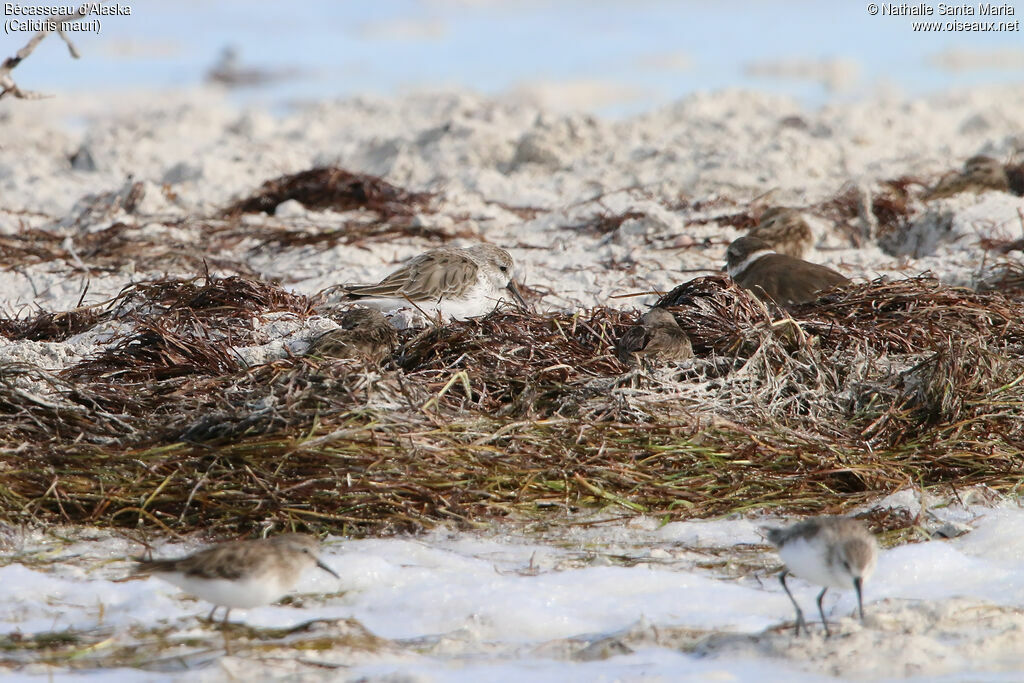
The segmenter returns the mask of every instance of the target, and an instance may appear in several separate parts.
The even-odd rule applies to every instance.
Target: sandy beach
[[[829,418],[870,414],[867,386],[895,404],[936,349],[838,351],[812,339],[792,352],[792,340],[761,324],[761,351],[736,351],[737,365],[717,371],[729,354],[698,344],[697,361],[634,386],[621,383],[606,339],[666,292],[697,277],[721,274],[726,248],[772,206],[799,207],[815,232],[808,258],[866,286],[931,275],[930,287],[976,289],[1023,264],[1024,187],[930,196],[976,155],[990,156],[1012,173],[1024,160],[1024,86],[976,87],[917,97],[883,93],[812,107],[780,94],[743,90],[699,92],[639,114],[614,117],[549,109],[522,89],[487,95],[464,90],[326,99],[283,107],[240,104],[215,87],[105,93],[0,105],[0,411],[19,422],[3,434],[1,480],[36,467],[39,491],[1,483],[0,667],[27,680],[87,673],[116,680],[218,680],[263,675],[292,680],[436,681],[481,680],[828,680],[839,678],[1015,680],[1024,662],[1023,516],[1009,465],[998,478],[914,480],[917,465],[860,476],[844,424],[812,430],[816,408],[795,408],[784,372],[812,374],[836,358],[863,360],[835,385],[810,380],[806,399]],[[445,350],[443,329],[423,353],[402,352],[381,369],[311,370],[300,360],[313,336],[338,326],[331,314],[314,307],[316,293],[339,283],[377,281],[420,251],[478,242],[507,248],[536,315],[562,330],[586,320],[599,353],[537,370],[566,375],[554,409],[523,392],[510,399],[473,359],[488,346],[486,322],[466,324]],[[217,537],[209,520],[163,497],[164,486],[182,486],[214,509],[232,493],[206,493],[202,466],[257,470],[273,504],[251,507],[232,533],[302,524],[329,534],[324,557],[343,578],[307,575],[286,604],[247,610],[230,643],[192,618],[207,608],[155,580],[127,580],[127,558],[150,546],[169,556]],[[866,623],[857,622],[852,592],[834,591],[827,608],[839,636],[793,639],[791,606],[774,577],[780,565],[758,527],[822,508],[864,515],[882,535],[882,558],[865,595]],[[736,470],[795,450],[801,470],[780,470],[790,484],[810,470],[824,483],[796,501],[715,508],[680,485],[677,506],[623,485],[623,495],[595,483],[620,476],[603,465],[591,474],[584,461],[604,454],[606,441],[571,450],[601,420],[653,434],[647,447],[608,445],[625,463],[677,452]],[[322,459],[349,457],[339,443],[359,432],[354,450],[402,449],[423,464],[408,476],[445,500],[326,511],[296,503],[292,488],[371,490],[390,450],[343,481],[301,469],[268,486],[258,453],[314,453]],[[994,406],[988,429],[950,436],[949,455],[1013,459],[1021,408],[1013,333],[992,349],[991,388],[971,370],[971,395],[919,429],[949,435],[958,416],[982,403]],[[316,168],[336,168],[395,194],[385,208],[311,208],[292,198],[265,212],[231,210],[269,182]],[[567,444],[562,464],[545,463],[484,503],[445,466],[446,444],[481,468],[558,438]],[[114,358],[143,336],[187,329],[226,355],[184,356],[179,365],[221,364],[178,385],[179,366],[148,380]],[[169,323],[183,296],[233,277],[260,285],[224,320],[192,301]],[[130,503],[116,497],[121,486],[78,463],[100,455],[158,483]],[[274,422],[298,396],[331,396],[328,407],[301,406],[304,422]],[[909,437],[898,446],[942,460],[940,447]],[[890,426],[863,418],[863,452]],[[531,488],[548,487],[526,513],[514,496]],[[795,582],[797,596],[811,615],[816,587]],[[157,401],[187,395],[195,415]],[[205,393],[224,398],[224,414],[194,398]],[[756,434],[753,425],[775,421],[792,431]],[[715,441],[717,428],[735,429],[734,442]],[[21,323],[47,314],[45,331]],[[153,402],[120,400],[118,389]],[[764,405],[750,395],[778,390]],[[156,438],[141,440],[146,417]],[[400,467],[386,485],[402,487]]]

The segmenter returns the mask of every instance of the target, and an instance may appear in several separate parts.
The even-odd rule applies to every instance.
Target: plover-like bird
[[[781,306],[788,306],[814,301],[820,291],[851,282],[845,276],[827,267],[782,254],[777,253],[769,243],[749,235],[734,240],[727,249],[727,272],[738,285],[753,292],[759,298],[772,301]]]
[[[795,209],[780,207],[770,207],[760,217],[758,225],[750,230],[748,235],[759,238],[770,244],[777,253],[782,254],[795,258],[802,259],[814,244],[814,234],[802,213]]]
[[[366,308],[354,308],[345,312],[341,320],[341,327],[319,335],[311,343],[305,355],[323,358],[362,358],[374,364],[378,363],[391,354],[398,342],[397,332],[380,311]]]
[[[854,519],[830,516],[823,516],[805,520],[785,528],[764,528],[767,538],[776,548],[786,567],[780,574],[780,581],[796,610],[796,635],[800,634],[801,625],[809,636],[809,631],[802,611],[786,584],[786,576],[791,573],[803,579],[823,587],[816,600],[827,637],[831,635],[821,602],[830,587],[856,590],[860,618],[863,623],[863,584],[874,571],[877,561],[877,544],[874,537],[862,522]]]
[[[967,191],[978,193],[990,190],[1010,192],[1009,181],[1005,166],[996,159],[983,155],[976,155],[966,161],[962,172],[945,176],[938,182],[936,186],[925,194],[924,199],[934,199],[952,196]]]
[[[305,569],[315,566],[339,578],[337,574],[318,557],[319,542],[313,537],[305,534],[287,533],[260,540],[242,540],[217,544],[181,558],[153,560],[137,559],[136,574],[152,574],[214,605],[208,617],[211,622],[217,607],[225,607],[224,624],[232,608],[250,608],[275,602],[291,591]]]
[[[691,341],[687,335],[681,328],[672,313],[663,308],[655,307],[643,314],[638,325],[629,328],[623,335],[616,346],[616,353],[621,362],[633,365],[637,364],[638,358],[652,360],[671,361],[684,360],[693,357]]]
[[[404,308],[417,308],[433,318],[439,313],[443,318],[460,320],[484,315],[493,311],[501,300],[510,300],[525,308],[526,304],[513,278],[514,261],[506,250],[487,244],[480,244],[465,248],[443,247],[420,254],[377,284],[357,284],[341,285],[336,288],[343,293],[342,301],[357,301],[361,304],[388,311]]]

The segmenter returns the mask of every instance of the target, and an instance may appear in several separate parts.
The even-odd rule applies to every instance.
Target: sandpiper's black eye
[[[508,267],[506,266],[500,266],[499,269],[502,273],[507,273],[508,271]]]

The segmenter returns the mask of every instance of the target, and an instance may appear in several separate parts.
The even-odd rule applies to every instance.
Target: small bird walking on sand
[[[819,291],[850,283],[849,279],[830,268],[779,253],[768,243],[750,235],[735,239],[728,248],[726,268],[730,276],[739,286],[749,290],[762,300],[768,300],[780,306],[789,306],[810,302],[817,298]]]
[[[786,576],[790,573],[823,587],[816,600],[826,636],[831,635],[821,603],[829,587],[852,589],[856,591],[860,618],[863,623],[862,585],[874,571],[877,561],[877,544],[874,537],[862,522],[854,519],[830,516],[823,516],[808,519],[785,528],[764,528],[767,538],[777,549],[786,566],[779,576],[780,581],[796,610],[796,636],[800,634],[801,626],[809,636],[809,631],[802,611],[786,584]]]
[[[354,308],[345,312],[341,319],[341,327],[319,335],[311,343],[305,355],[323,358],[339,358],[344,359],[361,358],[377,365],[393,351],[398,342],[397,332],[384,315],[378,310],[362,308]]]
[[[288,533],[266,539],[226,542],[203,549],[185,557],[173,559],[149,560],[138,559],[134,574],[152,574],[214,605],[207,619],[212,622],[217,607],[226,607],[222,623],[226,623],[232,608],[250,608],[275,602],[290,592],[306,569],[316,566],[339,579],[337,573],[320,560],[317,554],[319,547],[317,539],[306,534]]]
[[[525,303],[513,277],[514,262],[509,253],[503,249],[489,244],[480,244],[465,248],[443,247],[420,254],[376,284],[347,284],[331,288],[343,292],[342,301],[357,301],[364,305],[388,311],[409,307],[418,308],[428,315],[440,314],[443,318],[460,320],[485,315],[493,311],[501,300],[510,300],[526,309]]]
[[[673,361],[689,359],[693,356],[691,341],[687,335],[681,328],[671,312],[663,308],[655,307],[643,314],[638,325],[629,328],[621,338],[616,346],[617,357],[625,364],[636,365],[639,358],[650,360]]]

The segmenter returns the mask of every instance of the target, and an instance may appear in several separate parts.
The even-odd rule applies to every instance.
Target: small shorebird
[[[935,186],[924,195],[925,200],[949,197],[964,192],[970,191],[976,193],[992,190],[1010,192],[1009,179],[1004,165],[994,158],[983,155],[976,155],[966,161],[962,172],[945,175]]]
[[[749,236],[761,239],[769,244],[777,253],[800,259],[804,257],[814,244],[814,235],[809,225],[801,212],[795,209],[780,207],[771,207],[760,216],[759,224],[748,232]]]
[[[341,301],[357,301],[361,304],[388,311],[404,308],[417,308],[431,316],[439,314],[445,319],[463,319],[485,315],[493,310],[501,300],[510,300],[525,308],[526,304],[513,278],[513,259],[506,250],[487,244],[479,244],[466,248],[443,247],[420,254],[376,284],[347,284],[334,287],[343,293]]]
[[[345,312],[341,320],[341,327],[324,333],[312,340],[305,355],[323,358],[361,358],[377,365],[393,351],[398,341],[397,332],[380,311],[374,309],[354,308]]]
[[[861,521],[850,518],[823,516],[808,519],[785,528],[764,528],[767,538],[776,548],[786,567],[779,575],[780,581],[796,610],[796,635],[800,634],[801,626],[809,636],[809,631],[802,611],[786,584],[786,576],[790,573],[823,587],[816,600],[827,637],[831,635],[823,610],[822,601],[829,587],[851,589],[856,591],[860,618],[863,623],[862,585],[874,571],[877,561],[877,544],[874,537]]]
[[[319,544],[315,538],[306,534],[288,533],[266,539],[226,542],[206,548],[184,557],[172,559],[150,560],[137,559],[135,574],[152,574],[214,605],[208,617],[211,622],[217,607],[225,607],[224,624],[232,608],[250,608],[275,602],[288,593],[298,581],[303,571],[314,565],[340,579],[333,570],[321,561],[317,555]]]
[[[674,361],[687,359],[693,356],[691,341],[685,332],[680,327],[671,312],[663,308],[655,307],[643,314],[638,325],[629,328],[623,335],[616,346],[617,357],[625,364],[636,365],[639,358],[650,360]]]
[[[782,254],[777,253],[769,243],[749,235],[734,240],[727,249],[727,271],[734,281],[743,288],[750,290],[759,298],[772,301],[781,306],[787,306],[814,301],[820,291],[851,282],[845,276],[827,267]]]

